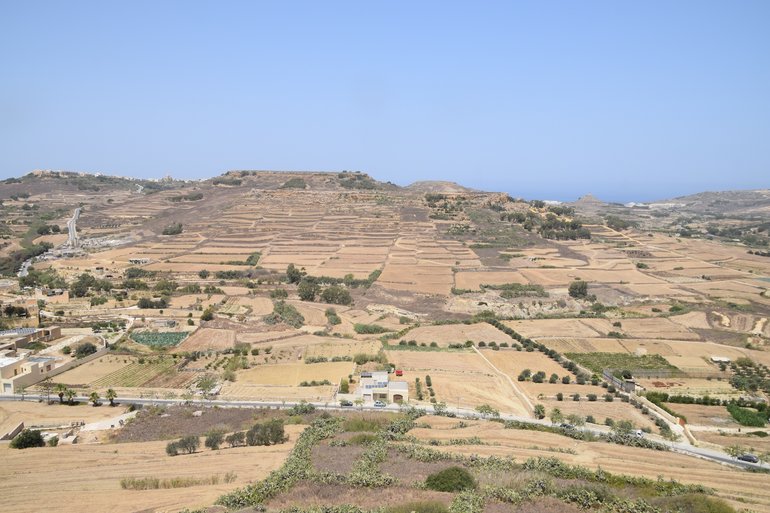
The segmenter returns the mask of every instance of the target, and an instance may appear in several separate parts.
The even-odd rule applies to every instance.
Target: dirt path
[[[472,348],[486,363],[494,372],[505,380],[510,386],[514,392],[515,396],[526,406],[528,413],[532,414],[534,410],[534,406],[526,395],[516,384],[510,377],[501,371],[474,346]]]

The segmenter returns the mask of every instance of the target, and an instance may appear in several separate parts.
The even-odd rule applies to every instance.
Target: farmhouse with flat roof
[[[360,398],[367,402],[379,400],[391,403],[408,402],[408,384],[404,381],[389,381],[389,372],[381,371],[380,372],[362,373],[360,378],[359,385],[355,393],[356,397]]]

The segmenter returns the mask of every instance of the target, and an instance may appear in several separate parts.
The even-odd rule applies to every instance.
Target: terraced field
[[[92,387],[100,388],[107,387],[139,387],[155,379],[162,374],[171,375],[176,374],[176,363],[174,359],[170,358],[161,358],[151,361],[145,361],[145,363],[134,362],[97,380],[90,383]]]

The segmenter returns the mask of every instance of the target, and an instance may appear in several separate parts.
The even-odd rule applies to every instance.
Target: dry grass
[[[3,497],[3,509],[20,513],[37,513],[42,504],[55,504],[56,511],[64,513],[79,513],[86,510],[121,512],[181,510],[186,507],[195,508],[212,504],[221,494],[252,481],[264,478],[268,473],[281,465],[302,427],[287,426],[291,441],[285,444],[267,447],[244,447],[215,451],[206,450],[190,455],[168,457],[165,453],[165,442],[153,442],[99,445],[75,445],[17,451],[0,445],[0,458],[4,463],[0,469],[0,493]],[[237,476],[233,483],[203,484],[180,488],[139,491],[121,489],[121,480],[133,476],[152,476],[162,480],[179,479],[204,480],[212,475],[223,475],[233,471]],[[67,490],[67,500],[61,500],[61,490]]]
[[[599,442],[581,442],[555,434],[507,429],[497,423],[479,422],[463,429],[445,429],[457,423],[456,419],[432,417],[425,419],[434,429],[416,428],[409,433],[426,440],[433,438],[443,439],[478,436],[492,445],[456,446],[440,446],[438,450],[468,455],[475,454],[481,455],[512,456],[521,461],[529,457],[552,456],[571,464],[577,464],[596,469],[600,467],[612,473],[637,475],[655,479],[659,476],[690,484],[699,484],[717,489],[717,495],[733,502],[737,500],[745,501],[743,506],[758,511],[770,511],[770,490],[767,486],[767,475],[741,472],[729,467],[674,453],[667,453],[662,457],[660,452]],[[572,450],[575,454],[564,453],[557,450]]]
[[[85,385],[102,378],[131,364],[136,362],[136,358],[131,356],[114,356],[110,355],[101,357],[67,371],[53,378],[56,383],[60,383],[68,385]]]
[[[211,351],[221,351],[233,347],[235,343],[235,331],[229,330],[206,328],[200,328],[195,333],[184,340],[180,345],[175,348],[174,352]]]
[[[297,363],[266,365],[261,365],[237,372],[237,382],[244,384],[297,386],[304,381],[318,381],[327,380],[334,384],[338,384],[342,377],[346,377],[353,372],[355,364],[351,362],[327,362],[313,364]]]

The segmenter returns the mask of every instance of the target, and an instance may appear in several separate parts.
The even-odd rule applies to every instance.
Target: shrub
[[[183,225],[180,223],[174,223],[176,224],[169,225],[164,228],[162,232],[162,235],[177,235],[182,233],[183,229]]]
[[[177,456],[179,453],[179,448],[177,442],[169,442],[166,447],[166,454],[170,456]]]
[[[37,430],[23,429],[9,444],[11,448],[18,449],[22,449],[34,447],[41,447],[45,446],[45,442],[40,431]]]
[[[265,317],[265,321],[269,324],[276,324],[283,322],[292,327],[299,328],[304,324],[305,319],[297,309],[292,305],[280,300],[275,303],[274,306],[273,313]]]
[[[743,426],[758,427],[764,427],[767,421],[767,416],[763,413],[754,411],[750,409],[740,407],[736,404],[731,403],[726,406],[727,410],[736,421]]]
[[[568,291],[570,296],[574,298],[583,298],[587,297],[588,287],[587,282],[581,280],[577,280],[570,283]]]
[[[219,449],[224,440],[224,434],[220,431],[213,431],[208,433],[205,440],[204,445],[212,450],[216,450]]]
[[[86,342],[77,347],[75,354],[76,358],[82,358],[91,354],[95,353],[97,350],[96,346],[90,342]]]
[[[324,302],[333,304],[350,305],[352,302],[352,298],[347,288],[339,285],[332,285],[325,289],[321,294],[321,298]]]
[[[225,438],[226,443],[227,443],[232,447],[240,446],[245,445],[246,433],[241,431],[242,432],[236,432],[229,435]]]
[[[291,416],[297,415],[301,415],[314,413],[316,409],[314,405],[306,402],[307,401],[302,401],[288,410],[287,409],[287,414]]]
[[[587,394],[587,397],[588,401],[593,402],[595,402],[597,399],[597,395],[592,393],[591,394]]]
[[[557,401],[563,401],[563,393],[560,392],[556,394],[556,397]]]
[[[378,325],[374,324],[369,324],[355,323],[354,328],[355,332],[359,334],[380,334],[389,331],[388,329]]]
[[[604,394],[604,396],[603,396],[606,402],[613,402],[614,398],[615,397],[611,394]]]
[[[356,445],[368,445],[375,442],[379,439],[377,435],[372,433],[358,433],[354,435],[349,439],[349,443]]]
[[[246,432],[246,443],[250,446],[265,446],[283,443],[289,439],[285,434],[283,421],[279,419],[275,419],[262,423],[256,424]]]
[[[200,446],[200,441],[199,437],[192,435],[181,438],[176,444],[180,451],[186,452],[190,454],[194,453]]]
[[[701,494],[697,494],[691,493],[660,499],[660,504],[655,504],[662,506],[667,511],[685,511],[689,513],[734,513],[735,509],[720,499],[711,497]]]
[[[430,475],[426,479],[425,484],[428,489],[445,492],[456,492],[475,488],[476,484],[470,473],[464,468],[454,466]]]

